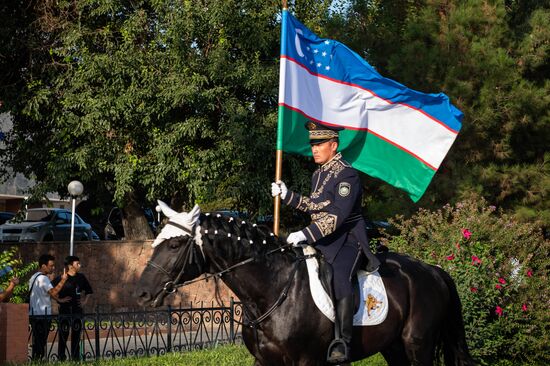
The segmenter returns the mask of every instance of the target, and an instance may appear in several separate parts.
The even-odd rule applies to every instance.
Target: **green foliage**
[[[17,277],[20,279],[20,283],[15,286],[14,290],[9,302],[14,303],[25,303],[25,295],[29,292],[28,283],[22,279],[29,277],[27,276],[37,268],[37,262],[33,262],[26,264],[23,263],[20,257],[18,257],[18,252],[17,247],[12,247],[1,252],[0,253],[0,270],[10,266],[11,271],[4,273],[0,276],[0,287],[5,288],[9,285],[9,280],[13,277]]]
[[[384,75],[415,89],[426,92],[445,92],[465,115],[462,130],[419,205],[411,205],[399,192],[380,187],[381,182],[368,182],[368,188],[378,206],[368,208],[371,216],[384,217],[388,206],[399,206],[393,212],[412,212],[419,207],[436,208],[448,202],[455,203],[477,193],[505,209],[515,213],[516,217],[524,221],[539,219],[550,226],[550,166],[548,157],[550,113],[550,75],[549,60],[550,31],[546,24],[550,14],[549,1],[522,0],[514,1],[438,1],[354,0],[343,14],[333,17],[329,26],[331,35],[346,43],[370,62]]]
[[[24,93],[13,101],[14,130],[8,135],[3,160],[19,171],[34,175],[41,186],[34,189],[37,194],[50,190],[65,193],[66,182],[76,177],[83,182],[88,196],[97,199],[106,197],[124,208],[131,197],[143,205],[158,198],[168,198],[188,206],[194,202],[201,203],[230,199],[233,207],[257,211],[270,205],[266,181],[274,170],[273,151],[275,138],[279,35],[277,30],[279,2],[239,1],[207,1],[198,6],[192,2],[144,1],[129,5],[115,1],[89,0],[73,4],[64,2],[37,7],[39,22],[51,37],[44,37],[40,50],[48,49],[49,59],[44,65],[50,72],[37,72],[31,76]]]
[[[387,238],[387,244],[392,250],[403,252],[445,269],[455,280],[462,303],[468,343],[472,354],[481,364],[491,365],[502,360],[509,360],[516,364],[523,363],[546,364],[550,361],[547,346],[550,339],[549,319],[547,305],[550,300],[547,286],[550,264],[548,257],[550,250],[550,241],[544,238],[538,225],[519,222],[512,217],[499,211],[493,206],[488,206],[483,199],[460,202],[455,206],[447,205],[436,211],[421,209],[410,218],[398,217],[390,221],[399,232],[397,236]]]
[[[0,148],[0,174],[7,166],[40,182],[30,193],[41,198],[48,190],[66,194],[66,183],[76,178],[83,182],[89,198],[108,207],[115,201],[120,208],[133,202],[136,207],[150,205],[157,197],[171,202],[177,208],[190,208],[195,201],[213,208],[245,209],[254,214],[267,214],[273,210],[268,188],[274,174],[274,154],[277,105],[280,1],[238,0],[179,2],[165,0],[128,2],[98,0],[27,3],[11,0],[1,6],[0,59],[0,100],[14,118],[14,127]],[[465,114],[462,130],[422,200],[414,205],[405,194],[375,179],[366,179],[368,216],[380,219],[399,212],[409,214],[420,207],[434,208],[479,194],[524,221],[540,220],[550,226],[550,172],[549,155],[550,91],[548,54],[550,41],[548,1],[525,0],[495,1],[445,1],[355,0],[342,2],[309,0],[290,3],[291,9],[313,32],[344,42],[374,65],[384,75],[422,92],[445,92]],[[311,166],[302,158],[284,156],[283,177],[293,188],[305,192]]]

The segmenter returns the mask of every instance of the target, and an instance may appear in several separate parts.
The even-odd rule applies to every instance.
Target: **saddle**
[[[354,277],[353,282],[354,312],[354,325],[359,326],[375,325],[383,322],[387,315],[388,311],[388,301],[386,291],[381,277],[378,271],[369,274],[361,268]],[[316,305],[323,314],[333,322],[335,317],[334,306],[334,296],[331,283],[332,279],[332,267],[320,256],[315,256],[306,260],[310,282],[310,290],[313,298]],[[304,249],[304,255],[316,254],[316,249],[307,245]]]

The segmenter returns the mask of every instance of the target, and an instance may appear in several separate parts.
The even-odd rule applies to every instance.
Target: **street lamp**
[[[161,209],[160,205],[157,205],[155,208],[156,211],[158,216],[157,215],[157,220],[160,226],[160,218],[162,209]]]
[[[73,256],[74,236],[74,232],[75,210],[75,203],[76,197],[83,193],[83,184],[79,181],[74,180],[70,182],[68,186],[68,191],[71,196],[72,200],[71,223],[70,249],[70,255]]]

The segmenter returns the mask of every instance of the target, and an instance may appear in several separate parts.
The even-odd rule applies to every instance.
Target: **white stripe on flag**
[[[293,61],[286,58],[281,58],[281,63],[286,63],[286,67],[281,67],[280,80],[284,80],[279,90],[279,102],[293,109],[298,110],[310,118],[333,125],[339,125],[346,128],[368,130],[395,145],[415,155],[437,169],[454,141],[457,134],[421,112],[408,106],[400,104],[393,104],[363,89],[313,75],[302,66]]]

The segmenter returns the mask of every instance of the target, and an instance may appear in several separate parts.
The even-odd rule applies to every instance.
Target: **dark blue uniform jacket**
[[[321,251],[327,261],[332,264],[344,244],[356,247],[360,245],[365,253],[368,251],[368,240],[364,220],[361,212],[362,186],[357,171],[344,160],[339,152],[333,159],[321,166],[312,175],[312,194],[308,197],[289,191],[283,202],[311,215],[311,224],[302,230],[306,237],[309,244]],[[349,258],[353,261],[356,258]]]

